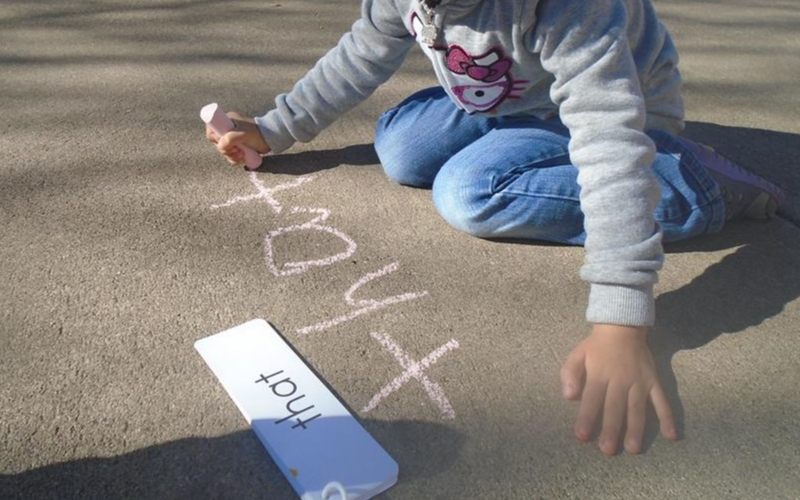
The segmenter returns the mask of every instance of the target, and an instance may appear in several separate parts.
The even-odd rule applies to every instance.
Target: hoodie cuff
[[[629,286],[598,284],[591,284],[588,307],[586,314],[587,321],[591,323],[610,324],[629,326],[653,326],[655,321],[655,304],[652,284],[639,287]]]
[[[273,110],[263,116],[254,118],[264,139],[270,148],[270,153],[277,154],[282,152],[288,149],[296,142],[283,123],[277,110]]]

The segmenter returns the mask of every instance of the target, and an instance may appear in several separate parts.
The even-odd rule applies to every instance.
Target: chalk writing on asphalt
[[[388,384],[377,394],[371,400],[362,410],[363,414],[372,411],[381,401],[411,380],[415,379],[420,382],[430,398],[439,408],[443,419],[455,419],[455,412],[440,386],[425,374],[424,370],[435,363],[446,353],[459,347],[459,344],[454,338],[418,362],[413,361],[387,333],[371,333],[372,337],[379,342],[390,352],[405,371]]]
[[[412,300],[428,295],[427,291],[411,293],[407,293],[386,298],[380,300],[368,299],[354,300],[352,296],[360,287],[373,280],[379,278],[395,271],[399,268],[399,263],[395,262],[383,268],[376,272],[367,274],[350,287],[345,294],[345,302],[349,305],[359,308],[345,315],[316,324],[300,328],[297,332],[304,335],[316,331],[322,331],[332,327],[351,320],[358,316],[370,312],[392,305]]]
[[[332,265],[353,255],[359,247],[352,237],[327,224],[332,212],[325,208],[312,208],[292,206],[288,212],[292,214],[309,214],[313,216],[308,222],[281,227],[268,231],[263,242],[264,261],[274,276],[282,278],[301,274],[312,268]],[[369,401],[361,412],[366,413],[372,411],[388,396],[413,379],[419,381],[432,401],[439,409],[442,419],[455,419],[455,411],[440,386],[425,374],[424,370],[439,360],[444,354],[460,346],[454,338],[418,362],[413,361],[387,333],[371,333],[372,337],[393,355],[402,368],[404,372],[386,385]],[[399,269],[399,262],[394,262],[376,271],[368,273],[355,282],[344,294],[344,303],[355,308],[349,313],[297,329],[298,334],[303,335],[326,330],[349,322],[362,315],[427,296],[429,291],[416,291],[379,299],[354,299],[353,295],[365,284],[391,274]],[[277,266],[275,256],[275,241],[282,236],[303,231],[319,231],[338,237],[347,245],[343,251],[318,259],[293,262],[289,261]],[[275,214],[284,213],[284,207],[273,195],[282,191],[297,188],[314,180],[315,176],[305,176],[271,187],[266,187],[255,172],[249,172],[249,179],[257,191],[253,194],[233,197],[225,202],[210,206],[214,210],[250,201],[259,201],[268,205]]]
[[[266,235],[264,242],[264,251],[265,261],[273,274],[280,277],[303,273],[312,267],[330,265],[349,257],[357,250],[357,245],[349,236],[334,228],[318,224],[324,222],[331,215],[328,210],[320,208],[316,209],[292,207],[291,213],[315,213],[319,215],[310,221],[302,224],[284,227],[271,231]],[[296,262],[285,262],[281,268],[276,267],[274,258],[273,241],[279,236],[294,232],[305,231],[309,230],[326,232],[338,237],[347,243],[347,248],[342,252],[320,259]]]

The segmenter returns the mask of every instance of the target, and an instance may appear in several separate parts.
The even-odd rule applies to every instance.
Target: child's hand
[[[206,129],[206,136],[209,141],[216,145],[219,152],[233,165],[243,164],[245,160],[245,156],[239,145],[243,145],[248,146],[253,149],[262,154],[269,153],[270,149],[252,118],[245,117],[236,112],[227,113],[235,125],[235,129],[219,137],[207,124]]]
[[[581,441],[589,440],[598,417],[602,412],[602,429],[599,439],[599,446],[603,453],[610,456],[616,453],[624,421],[626,429],[623,448],[629,453],[635,454],[641,451],[648,398],[652,402],[659,420],[662,434],[669,439],[677,440],[677,433],[671,409],[657,375],[654,362],[646,341],[647,328],[596,324],[590,336],[582,341],[569,355],[561,370],[562,389],[565,398],[573,400],[581,399],[579,413],[574,432]]]

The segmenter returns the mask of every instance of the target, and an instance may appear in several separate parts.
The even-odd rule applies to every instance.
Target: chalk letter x
[[[224,203],[212,205],[211,209],[217,209],[234,205],[241,202],[245,202],[258,199],[264,200],[272,209],[276,213],[281,213],[283,208],[281,204],[274,198],[273,194],[277,192],[297,187],[310,181],[314,180],[314,176],[306,176],[300,177],[292,181],[269,188],[265,187],[262,181],[259,180],[255,172],[250,172],[249,177],[250,182],[255,186],[258,192],[254,194],[246,196],[238,196],[231,199]]]
[[[433,402],[438,405],[443,419],[455,419],[455,412],[439,385],[424,374],[424,370],[434,363],[450,350],[458,348],[459,344],[454,338],[431,353],[419,362],[414,362],[387,333],[371,333],[372,337],[379,341],[385,348],[391,352],[405,371],[382,389],[362,410],[363,414],[372,411],[381,401],[404,385],[413,378],[420,382]]]

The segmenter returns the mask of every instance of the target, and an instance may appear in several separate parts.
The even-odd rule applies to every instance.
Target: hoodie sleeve
[[[288,149],[295,141],[309,142],[342,115],[370,96],[379,86],[390,78],[401,65],[415,41],[404,25],[402,18],[393,0],[363,0],[360,18],[353,25],[350,31],[342,37],[336,47],[329,51],[294,87],[290,93],[280,95],[275,99],[276,107],[264,116],[255,118],[260,130],[274,154]]]
[[[652,169],[656,147],[644,132],[646,112],[639,79],[626,35],[627,15],[623,0],[543,0],[539,6],[535,38],[543,68],[556,77],[551,87],[551,98],[559,107],[560,117],[571,133],[569,148],[572,163],[577,167],[586,234],[585,261],[580,273],[582,279],[592,283],[586,317],[589,322],[639,326],[653,326],[655,314],[653,287],[658,279],[657,272],[663,265],[662,233],[653,216],[660,197],[660,189]]]

